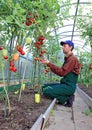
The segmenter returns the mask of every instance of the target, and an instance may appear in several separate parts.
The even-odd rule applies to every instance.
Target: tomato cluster
[[[41,45],[45,44],[44,43],[45,37],[43,36],[41,36],[39,37],[37,42],[35,42],[35,45],[37,49],[41,49]]]
[[[35,23],[35,19],[33,17],[32,13],[28,13],[26,17],[26,23],[24,23],[28,26],[29,26],[34,23]]]
[[[46,54],[46,50],[41,50],[40,54],[39,55],[41,58],[44,54],[45,52]]]
[[[36,61],[40,61],[40,58],[35,57],[34,60]]]
[[[42,49],[42,45],[44,44],[45,37],[43,36],[39,36],[41,37],[38,37],[37,41],[35,43],[35,47],[40,50],[38,51],[39,53],[39,55],[38,53],[39,57],[35,57],[34,60],[35,61],[40,61],[42,59],[40,58],[44,58],[43,57],[46,52],[46,50],[44,49]],[[50,70],[49,67],[47,67],[42,71],[46,74],[48,74]]]
[[[9,70],[15,72],[17,71],[17,68],[15,66],[14,61],[17,61],[19,58],[19,54],[17,53],[15,53],[10,61],[9,60],[10,65]],[[22,55],[25,55],[25,52],[24,52],[22,47],[19,45],[16,46],[18,52]]]
[[[48,74],[50,70],[49,67],[46,67],[44,71],[45,74]]]
[[[20,45],[17,45],[17,48],[16,46],[18,53],[19,51],[21,55],[25,55],[25,52],[24,52],[22,47]]]
[[[9,63],[10,63],[9,70],[15,72],[17,71],[17,68],[16,68],[13,60],[10,60]]]
[[[7,50],[5,48],[4,50],[2,46],[0,46],[0,50],[2,50],[3,57],[4,59],[8,59],[7,52]]]
[[[39,49],[39,54],[38,54],[40,57],[43,56],[44,53],[46,53],[46,50],[42,50],[42,46],[44,43],[45,37],[43,36],[39,36],[41,37],[38,37],[37,41],[34,43],[36,48]],[[39,59],[41,58],[36,58],[35,56],[34,60],[37,61],[41,60]]]
[[[9,63],[10,63],[9,70],[15,72],[17,71],[17,68],[16,68],[14,63],[13,60],[10,60]],[[2,52],[4,59],[8,59],[7,52],[7,50],[6,49],[2,49],[4,48],[0,46],[0,50],[2,50]]]
[[[38,36],[38,41],[42,42],[43,40],[44,42],[45,38],[44,36],[40,36],[39,38]]]

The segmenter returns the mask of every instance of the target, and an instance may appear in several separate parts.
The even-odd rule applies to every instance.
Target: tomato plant
[[[53,55],[55,50],[58,50],[58,47],[56,47],[57,42],[55,40],[54,46],[52,46],[53,41],[52,43],[50,40],[52,37],[51,35],[50,37],[50,31],[47,31],[54,29],[57,24],[56,22],[58,18],[59,19],[58,24],[62,24],[63,26],[63,22],[62,21],[65,15],[68,14],[69,10],[68,8],[65,8],[64,11],[62,9],[62,16],[58,16],[58,15],[60,12],[60,6],[58,0],[54,0],[54,2],[48,0],[44,1],[45,0],[37,1],[32,2],[34,1],[26,0],[28,1],[17,0],[17,2],[13,0],[7,0],[5,1],[1,0],[0,7],[0,24],[1,38],[1,42],[0,44],[4,46],[0,46],[0,50],[1,52],[2,50],[5,61],[9,62],[9,65],[8,70],[9,68],[8,76],[7,76],[10,80],[11,76],[11,72],[17,73],[18,75],[18,67],[17,69],[16,64],[20,63],[19,56],[22,57],[26,56],[26,61],[22,77],[21,84],[23,84],[25,75],[26,68],[28,63],[28,54],[32,54],[33,58],[33,68],[31,73],[33,74],[33,83],[32,81],[33,87],[36,81],[39,87],[43,81],[41,77],[41,73],[45,68],[39,62],[40,58],[45,57],[43,56]],[[66,0],[68,4],[70,2],[67,0]],[[39,89],[39,88],[40,87],[36,88]],[[27,48],[27,52],[26,50]]]

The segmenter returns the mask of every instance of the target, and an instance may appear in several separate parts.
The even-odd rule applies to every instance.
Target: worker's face
[[[72,48],[72,47],[67,44],[63,44],[62,49],[64,54],[66,54],[70,52]]]

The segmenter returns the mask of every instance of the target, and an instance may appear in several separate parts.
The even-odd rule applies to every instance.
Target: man
[[[49,61],[45,59],[42,59],[41,61],[42,63],[47,65],[47,66],[51,68],[49,69],[57,75],[61,77],[62,77],[60,81],[60,83],[50,84],[46,84],[42,87],[43,93],[43,94],[49,98],[54,99],[55,97],[60,104],[64,104],[65,106],[72,107],[74,99],[74,94],[76,89],[76,85],[78,78],[78,77],[80,70],[80,64],[78,60],[74,55],[72,51],[74,48],[74,43],[72,41],[68,40],[64,42],[62,40],[60,43],[62,47],[64,55],[65,53],[65,58],[63,66],[61,68],[55,65]]]

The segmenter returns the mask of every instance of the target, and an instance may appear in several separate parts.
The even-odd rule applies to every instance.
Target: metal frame
[[[81,34],[77,34],[75,33],[80,31],[76,31],[75,27],[76,29],[76,26],[77,23],[76,22],[78,17],[90,17],[86,15],[82,15],[78,14],[79,5],[91,5],[92,3],[90,2],[84,2],[86,1],[82,2],[80,1],[82,0],[76,0],[78,1],[70,4],[66,4],[62,6],[59,7],[61,8],[72,5],[76,5],[75,12],[75,14],[73,15],[69,15],[64,18],[65,21],[67,18],[71,18],[74,17],[73,24],[68,24],[64,25],[61,27],[57,27],[52,30],[52,31],[50,32],[55,34],[55,37],[53,37],[54,40],[56,36],[58,43],[60,39],[61,40],[62,38],[62,40],[67,39],[65,40],[71,39],[71,41],[75,41],[76,44],[77,40],[73,39],[76,37],[80,37],[80,38],[79,41],[82,41],[80,39],[82,39],[81,36]],[[83,47],[80,47],[84,49],[85,46],[86,48],[85,40],[83,44],[82,42],[82,45],[78,45]],[[63,27],[65,31],[59,33],[58,31],[59,29],[63,29]],[[67,30],[68,27],[72,28],[70,29],[72,30]],[[63,14],[58,15],[60,16]],[[68,34],[68,33],[72,33],[70,34]],[[56,20],[57,21],[60,19]],[[66,27],[66,31],[65,29]],[[67,33],[66,35],[65,33],[66,33]],[[90,49],[89,50],[90,52]]]

